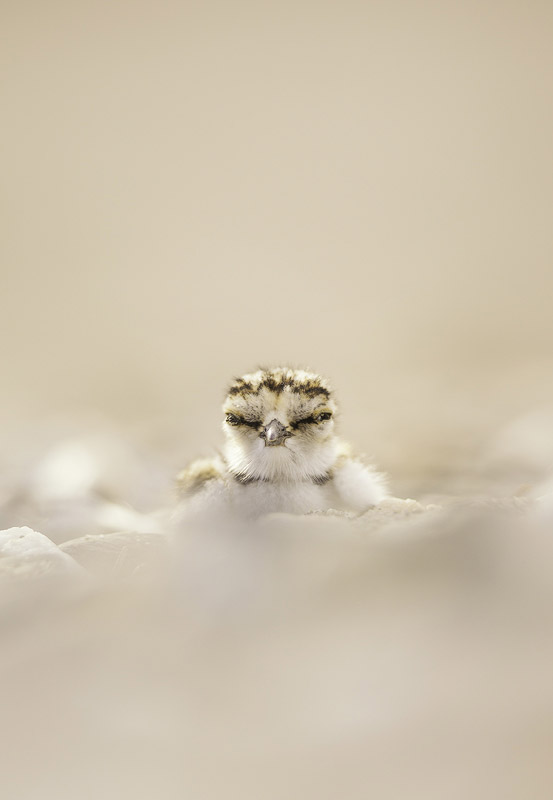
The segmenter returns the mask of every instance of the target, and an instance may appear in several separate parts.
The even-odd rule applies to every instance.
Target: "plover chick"
[[[320,376],[306,371],[287,368],[260,369],[237,379],[230,385],[223,407],[226,444],[221,454],[214,458],[194,461],[177,476],[180,494],[184,508],[227,509],[249,518],[272,512],[304,513],[334,510],[362,513],[387,496],[384,477],[353,455],[349,445],[335,435],[336,402],[328,382]]]

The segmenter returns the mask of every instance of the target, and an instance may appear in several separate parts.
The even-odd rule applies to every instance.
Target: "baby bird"
[[[336,402],[328,382],[316,374],[288,368],[260,369],[237,379],[230,386],[223,407],[224,418],[223,427],[227,440],[223,453],[216,458],[196,461],[183,470],[177,478],[184,505],[195,510],[219,508],[231,510],[242,516],[253,517],[272,512],[284,512],[298,514],[335,510],[361,513],[382,500],[387,495],[383,477],[351,454],[349,446],[335,435]]]

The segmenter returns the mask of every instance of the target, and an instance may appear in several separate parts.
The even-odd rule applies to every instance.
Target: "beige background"
[[[2,104],[2,387],[0,411],[4,423],[96,414],[120,425],[139,424],[166,436],[173,430],[184,457],[219,441],[219,405],[226,380],[261,363],[304,364],[331,377],[343,402],[343,431],[408,485],[407,473],[433,469],[442,476],[450,451],[463,461],[518,416],[549,407],[553,399],[551,217],[553,202],[553,6],[548,2],[249,2],[4,2],[0,58],[5,81]]]

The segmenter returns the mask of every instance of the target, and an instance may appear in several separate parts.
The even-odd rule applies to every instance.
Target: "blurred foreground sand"
[[[553,791],[553,585],[551,581],[553,490],[541,465],[544,420],[538,417],[542,436],[531,437],[528,418],[510,426],[480,462],[481,492],[453,498],[462,476],[445,471],[436,489],[442,508],[394,499],[356,519],[342,515],[272,516],[244,527],[223,520],[207,529],[198,524],[169,535],[167,488],[173,454],[148,452],[111,430],[38,447],[37,442],[4,473],[2,526],[31,524],[51,539],[22,526],[0,535],[2,764],[2,795],[23,800],[70,798],[322,798],[550,798]],[[505,480],[516,481],[525,472],[536,480],[526,497],[499,497]],[[516,466],[512,466],[510,448],[518,443]]]

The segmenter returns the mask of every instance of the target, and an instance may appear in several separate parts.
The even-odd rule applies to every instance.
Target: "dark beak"
[[[265,446],[278,446],[283,444],[285,440],[291,436],[291,435],[281,423],[274,418],[263,430],[259,436],[265,440]]]

